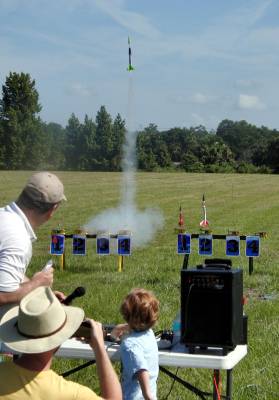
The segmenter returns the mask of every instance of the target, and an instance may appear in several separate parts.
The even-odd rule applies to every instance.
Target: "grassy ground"
[[[70,241],[66,251],[66,269],[63,273],[58,269],[55,273],[55,288],[69,294],[76,286],[83,285],[87,290],[86,296],[77,300],[75,304],[83,307],[87,315],[106,323],[116,323],[121,321],[119,306],[125,294],[133,287],[144,287],[153,290],[161,302],[160,318],[156,329],[170,328],[173,318],[180,306],[180,271],[183,259],[176,254],[176,236],[173,231],[177,224],[179,204],[183,207],[188,232],[198,232],[201,215],[201,196],[205,193],[209,220],[214,233],[224,234],[231,230],[237,230],[244,234],[253,234],[260,231],[268,231],[268,238],[261,241],[261,255],[254,263],[254,273],[249,277],[248,270],[248,261],[244,254],[244,242],[241,243],[241,256],[233,260],[233,266],[244,268],[244,291],[250,299],[244,309],[249,318],[249,337],[248,356],[234,369],[233,388],[234,400],[274,400],[279,398],[279,385],[278,381],[279,327],[278,315],[279,305],[278,263],[279,177],[275,175],[241,175],[166,173],[137,173],[137,204],[140,209],[148,207],[159,207],[164,214],[165,220],[164,229],[158,232],[149,246],[134,251],[131,257],[125,259],[123,273],[117,273],[117,256],[99,257],[95,254],[95,240],[88,240],[88,255],[84,257],[73,257],[70,253]],[[38,240],[34,246],[34,255],[28,271],[30,275],[49,259],[49,237],[51,229],[60,224],[70,233],[106,208],[117,206],[120,198],[119,190],[121,177],[120,173],[90,173],[64,172],[59,174],[65,185],[65,190],[68,200],[58,211],[52,220],[38,230]],[[2,172],[0,174],[0,204],[3,205],[15,199],[30,172]],[[186,369],[178,371],[178,375],[206,390],[211,390],[210,376],[211,372],[207,370]],[[70,377],[99,391],[94,366],[81,372]],[[169,378],[160,375],[158,387],[158,399],[165,399],[172,382]],[[196,399],[195,395],[185,391],[176,383],[168,399]],[[59,373],[77,364],[73,361],[55,360],[54,367]],[[214,257],[224,257],[224,241],[214,242]],[[203,260],[197,254],[196,240],[190,258],[190,265],[194,266]],[[265,300],[264,295],[272,295]]]

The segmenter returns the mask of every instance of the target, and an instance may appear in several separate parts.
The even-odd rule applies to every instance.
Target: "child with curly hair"
[[[139,288],[135,288],[129,293],[124,300],[120,308],[121,313],[127,323],[118,325],[113,330],[112,335],[117,338],[122,337],[120,348],[120,352],[122,365],[122,379],[123,400],[157,400],[157,381],[159,370],[157,342],[152,328],[157,320],[159,312],[159,302],[152,292]]]

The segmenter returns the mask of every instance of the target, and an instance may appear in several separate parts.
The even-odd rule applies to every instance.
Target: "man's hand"
[[[90,333],[90,338],[88,341],[88,342],[93,349],[94,349],[98,346],[104,347],[104,338],[102,324],[92,319],[86,319],[86,320],[90,325],[91,326]]]
[[[91,325],[90,332],[90,338],[88,342],[94,351],[96,363],[97,371],[99,379],[101,391],[101,397],[105,400],[122,400],[122,392],[120,383],[116,374],[112,366],[105,348],[103,335],[103,331],[102,324],[91,319],[85,319]]]
[[[55,296],[57,297],[60,302],[63,302],[66,298],[67,296],[62,292],[58,291],[54,291]]]
[[[36,281],[37,286],[52,286],[53,282],[53,273],[54,269],[52,268],[48,268],[50,269],[40,271],[34,274],[32,278],[30,279],[35,283]]]
[[[18,289],[12,292],[0,292],[0,305],[3,305],[13,303],[19,303],[22,298],[31,291],[40,286],[51,286],[53,282],[53,268],[50,268],[46,271],[41,271],[34,274],[30,280],[26,280],[22,283],[20,285]]]

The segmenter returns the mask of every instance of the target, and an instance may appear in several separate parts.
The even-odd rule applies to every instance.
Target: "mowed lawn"
[[[161,304],[160,318],[155,330],[170,328],[173,319],[180,307],[180,271],[184,258],[176,254],[176,237],[174,230],[177,225],[179,206],[182,206],[188,232],[198,233],[201,216],[201,198],[205,192],[208,218],[213,233],[225,234],[232,230],[246,235],[266,231],[269,237],[261,240],[261,256],[254,261],[254,273],[250,276],[243,242],[241,242],[241,256],[233,258],[233,267],[241,267],[244,272],[244,292],[249,298],[244,310],[248,316],[248,355],[233,371],[233,398],[237,400],[279,400],[279,321],[278,317],[279,307],[278,233],[279,229],[279,175],[247,175],[168,173],[136,173],[137,188],[136,203],[139,209],[150,207],[159,208],[165,216],[164,228],[156,234],[148,246],[133,251],[131,257],[125,258],[123,273],[118,272],[117,256],[100,257],[96,255],[94,238],[88,240],[88,254],[84,257],[71,255],[71,241],[66,241],[66,270],[60,271],[57,263],[54,288],[69,293],[77,286],[85,286],[87,291],[84,297],[76,300],[74,304],[84,308],[86,315],[106,323],[117,323],[122,321],[119,311],[119,306],[124,296],[132,287],[144,287],[154,291]],[[34,255],[28,271],[30,275],[42,267],[49,258],[49,243],[51,228],[63,227],[68,234],[73,232],[105,209],[118,206],[121,196],[121,173],[57,172],[65,186],[65,192],[68,199],[59,209],[52,220],[37,231],[38,240],[34,246]],[[15,199],[31,172],[22,171],[18,172],[0,171],[0,201],[1,207]],[[211,390],[211,371],[199,369],[178,369],[178,375],[206,391]],[[69,378],[88,385],[98,392],[95,367],[92,366],[73,375]],[[184,389],[176,382],[168,399],[197,399],[195,395]],[[158,385],[158,399],[165,399],[172,384],[172,379],[160,374]],[[61,372],[77,365],[78,361],[66,360],[55,360],[54,369]],[[194,241],[189,263],[193,267],[204,260],[197,253],[197,240]],[[215,257],[225,257],[225,241],[215,241],[213,250]]]

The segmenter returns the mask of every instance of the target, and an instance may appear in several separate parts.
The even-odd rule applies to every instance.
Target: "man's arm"
[[[152,394],[150,390],[149,378],[149,374],[147,370],[141,370],[137,372],[137,378],[140,384],[143,396],[145,400],[151,400],[153,399]]]
[[[15,303],[19,303],[22,298],[28,293],[34,289],[40,286],[51,286],[53,282],[53,269],[51,268],[46,271],[41,271],[34,274],[32,278],[21,283],[18,289],[12,292],[6,292],[0,291],[0,306]]]
[[[97,371],[99,379],[101,391],[101,396],[106,400],[122,400],[122,392],[120,383],[116,373],[113,368],[109,358],[106,351],[104,342],[102,324],[93,320],[88,320],[91,325],[91,334],[89,342],[90,345],[94,351],[96,361]]]

